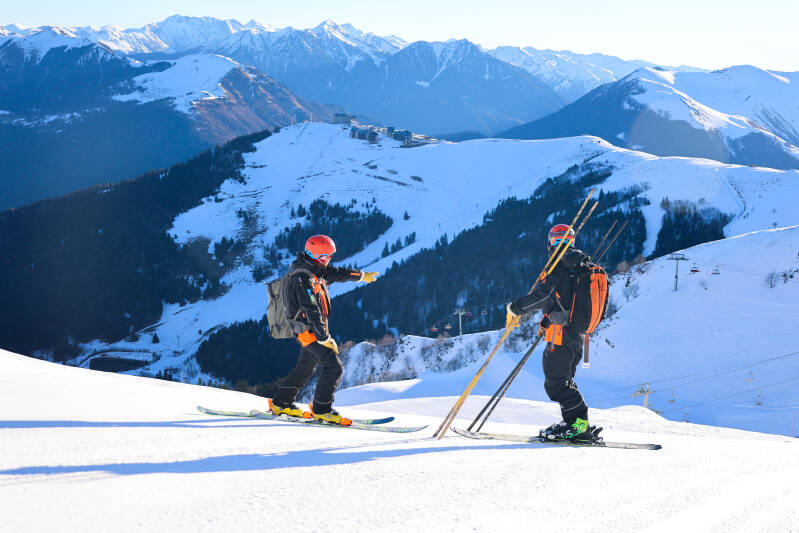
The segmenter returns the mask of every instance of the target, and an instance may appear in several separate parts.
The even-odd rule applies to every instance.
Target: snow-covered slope
[[[223,77],[240,65],[227,57],[212,55],[186,55],[172,62],[172,66],[165,70],[137,76],[132,80],[136,85],[136,91],[122,95],[117,95],[113,98],[122,101],[134,100],[141,102],[148,102],[168,98],[173,98],[175,109],[188,114],[194,104],[200,100],[220,98],[224,93],[221,83]]]
[[[263,398],[227,391],[64,367],[0,351],[0,498],[4,531],[137,531],[157,528],[172,531],[252,531],[275,530],[376,531],[519,530],[530,524],[547,530],[563,527],[564,501],[575,496],[574,476],[562,472],[591,472],[579,478],[580,512],[590,518],[590,529],[625,531],[721,530],[728,531],[791,531],[799,517],[795,504],[799,494],[794,480],[799,473],[796,439],[667,421],[637,406],[591,411],[592,420],[604,426],[607,439],[662,443],[662,451],[560,448],[536,444],[473,441],[452,435],[439,442],[429,437],[454,400],[451,396],[398,400],[347,407],[345,412],[354,416],[395,415],[397,425],[430,424],[425,431],[398,437],[387,434],[200,415],[194,405],[243,410],[265,407]],[[512,399],[495,418],[492,428],[528,435],[557,416],[552,405]],[[464,427],[486,397],[470,398],[456,423]],[[275,503],[287,494],[295,495],[292,506]]]
[[[157,354],[160,359],[145,369],[154,373],[172,367],[194,382],[199,374],[192,358],[200,343],[219,326],[262,317],[266,309],[264,285],[253,280],[253,272],[263,254],[286,225],[296,223],[289,213],[317,198],[366,211],[366,204],[375,205],[393,219],[393,225],[379,238],[351,257],[336,260],[382,272],[389,266],[435,244],[444,234],[452,236],[483,221],[483,216],[507,197],[528,198],[542,182],[586,161],[614,167],[613,174],[601,187],[607,191],[641,187],[649,205],[642,206],[648,232],[643,253],[652,253],[663,216],[662,199],[689,200],[734,216],[726,229],[728,235],[797,223],[793,201],[799,193],[799,173],[725,165],[707,160],[667,158],[621,149],[592,137],[536,141],[486,139],[454,144],[440,143],[411,149],[401,148],[399,142],[383,139],[376,145],[350,138],[348,129],[329,124],[305,123],[287,127],[257,145],[257,151],[246,155],[245,183],[228,179],[214,197],[207,198],[201,205],[178,216],[168,232],[181,247],[206,238],[210,253],[223,238],[245,242],[244,260],[222,279],[231,289],[218,299],[185,305],[165,305],[161,320],[146,331],[157,334],[161,343],[151,345],[150,334],[135,342],[91,343],[86,350],[140,350],[142,359],[149,361]],[[382,258],[383,246],[416,233],[415,242]],[[333,295],[351,289],[355,284],[332,285]],[[83,356],[76,363],[88,364]]]

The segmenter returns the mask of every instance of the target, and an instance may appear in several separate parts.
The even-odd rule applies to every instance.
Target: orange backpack
[[[596,264],[588,262],[577,266],[574,271],[575,282],[573,299],[570,311],[569,323],[572,328],[580,333],[590,334],[594,332],[606,314],[608,302],[608,278],[604,269]]]

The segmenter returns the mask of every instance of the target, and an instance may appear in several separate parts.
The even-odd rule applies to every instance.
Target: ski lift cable
[[[487,309],[506,305],[507,301],[503,301],[501,302],[494,303],[483,305],[475,305],[467,307],[461,307],[464,311],[471,310],[477,310],[481,311]],[[426,327],[416,333],[417,336],[421,335],[425,332],[430,330],[434,327],[438,327],[439,326],[456,315],[457,313],[453,312],[441,318],[428,327]]]
[[[773,387],[787,383],[799,380],[799,376],[798,376],[778,382],[760,386],[747,390],[711,399],[701,402],[664,411],[661,413],[664,414],[677,411],[681,411],[702,405],[720,400],[751,393],[761,390]]]
[[[693,383],[713,378],[730,373],[738,371],[769,362],[794,356],[799,355],[799,351],[795,351],[790,353],[750,362],[744,365],[724,370],[707,375],[707,372],[662,379],[660,380],[649,381],[650,384],[659,383],[706,375],[705,377],[665,388],[658,391],[661,392],[669,390]],[[606,394],[629,389],[640,386],[640,382],[605,392]],[[592,401],[610,401],[620,398],[599,398]]]
[[[695,260],[694,262],[707,266],[713,266],[718,268],[720,267],[730,271],[740,273],[759,276],[765,276],[769,274],[769,272],[763,272],[743,267],[710,261]],[[799,283],[799,280],[791,279],[787,279],[786,282]]]

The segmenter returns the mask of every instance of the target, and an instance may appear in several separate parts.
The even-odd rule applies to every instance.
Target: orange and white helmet
[[[315,235],[307,239],[304,250],[306,254],[314,263],[327,266],[336,250],[335,242],[329,237],[325,235]]]

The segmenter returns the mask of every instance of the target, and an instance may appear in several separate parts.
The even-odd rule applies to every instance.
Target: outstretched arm
[[[324,277],[328,284],[341,281],[362,281],[368,283],[374,282],[379,274],[376,272],[366,272],[359,270],[340,267],[328,267],[324,274]]]

